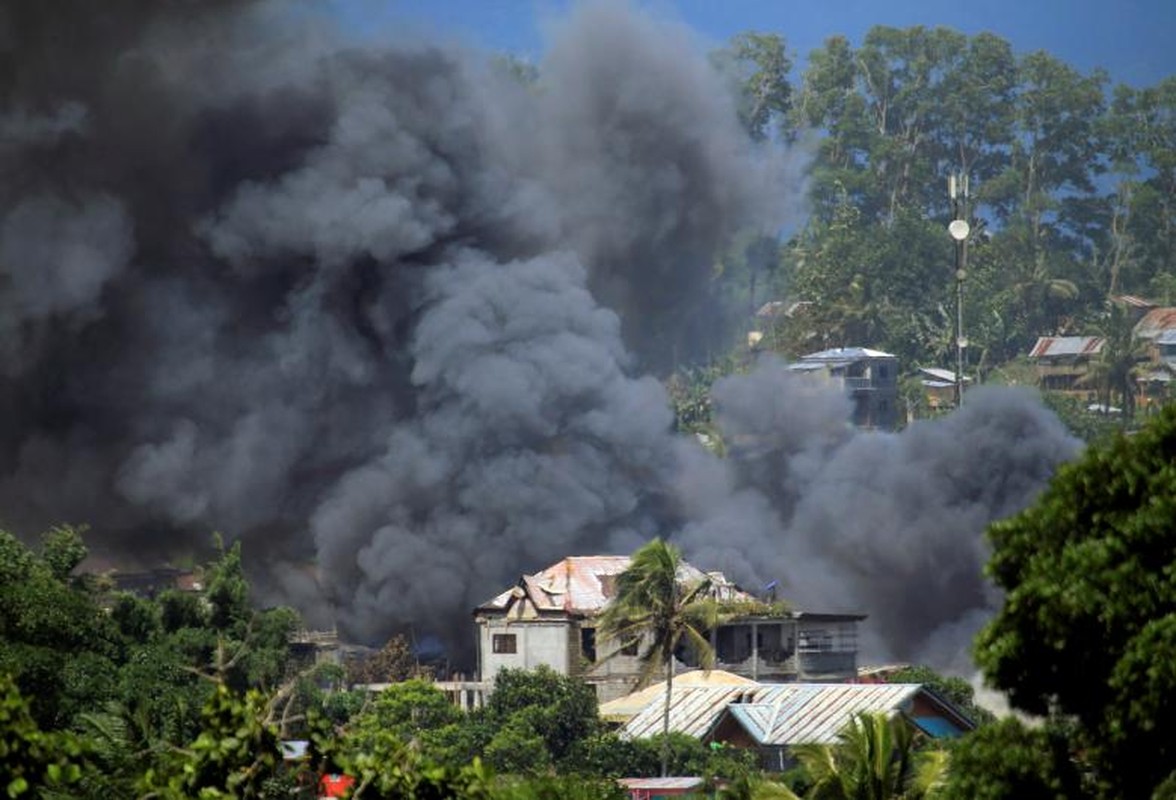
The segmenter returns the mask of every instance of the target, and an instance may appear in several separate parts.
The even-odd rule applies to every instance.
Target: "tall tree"
[[[1013,139],[1014,95],[1017,83],[1017,66],[1010,42],[989,33],[982,33],[970,38],[956,50],[956,58],[943,78],[937,104],[935,134],[938,138],[939,156],[946,171],[968,175],[978,185],[977,201],[986,202],[985,188],[988,182],[1007,168]],[[944,202],[946,198],[941,194],[932,201]]]
[[[616,594],[601,616],[599,628],[603,639],[612,641],[621,646],[640,643],[643,648],[639,656],[644,665],[642,680],[649,680],[660,668],[665,678],[663,726],[662,775],[667,773],[670,754],[669,726],[674,666],[674,652],[681,643],[693,648],[705,670],[713,664],[714,654],[706,633],[717,625],[717,607],[710,600],[711,583],[708,578],[686,586],[680,584],[683,561],[679,548],[656,537],[635,552],[628,567],[617,577]]]
[[[772,138],[774,133],[787,136],[788,132],[781,130],[791,107],[792,91],[789,79],[792,63],[784,38],[777,34],[746,32],[733,37],[728,45],[713,55],[712,60],[720,70],[736,83],[739,119],[752,138],[759,140]]]
[[[1111,291],[1163,293],[1165,282],[1176,270],[1176,77],[1168,77],[1155,86],[1142,89],[1117,86],[1104,125],[1107,155],[1118,182],[1108,201],[1105,222],[1110,240],[1104,246],[1109,264],[1116,269],[1110,273]]]
[[[1007,692],[1014,707],[1042,716],[1052,711],[1072,716],[1079,724],[1083,747],[1109,797],[1147,797],[1176,765],[1176,562],[1176,407],[1168,406],[1133,436],[1119,436],[1106,446],[1091,446],[1080,460],[1061,468],[1037,503],[1014,518],[993,524],[988,533],[993,550],[987,572],[1006,595],[1002,609],[976,639],[976,657],[990,683]]]

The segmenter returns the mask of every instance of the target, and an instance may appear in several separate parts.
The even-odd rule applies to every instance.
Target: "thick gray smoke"
[[[989,523],[1022,509],[1035,498],[1060,462],[1073,456],[1079,445],[1033,393],[1023,390],[979,389],[969,394],[963,409],[939,421],[916,422],[899,434],[855,431],[845,426],[850,411],[843,396],[786,370],[778,361],[767,360],[749,375],[724,379],[713,389],[721,424],[738,456],[735,460],[741,481],[760,490],[783,522],[781,533],[767,541],[748,539],[735,543],[739,559],[756,566],[756,575],[785,577],[785,594],[804,609],[866,612],[871,615],[862,649],[875,658],[901,658],[966,672],[970,667],[969,644],[979,626],[1000,602],[980,571],[988,556],[982,533]],[[690,548],[713,560],[731,560],[729,541],[690,540]],[[752,444],[739,453],[741,441]]]
[[[739,226],[779,226],[791,191],[741,133],[724,84],[686,32],[609,1],[581,6],[557,29],[535,85],[521,81],[483,55],[416,41],[356,45],[295,3],[122,0],[102,4],[63,2],[0,5],[0,522],[28,534],[59,520],[92,523],[94,548],[146,559],[206,543],[213,529],[241,539],[268,595],[371,641],[409,623],[458,644],[468,640],[468,609],[518,576],[570,553],[626,552],[652,535],[678,535],[694,559],[750,580],[785,576],[804,601],[866,607],[897,654],[918,651],[933,633],[983,607],[977,534],[985,521],[1025,503],[1071,444],[1028,399],[980,402],[949,422],[894,437],[852,437],[839,398],[803,398],[770,368],[720,388],[719,396],[737,458],[723,462],[672,432],[667,399],[653,373],[714,345],[722,310],[709,281],[715,253]],[[862,482],[861,497],[825,504],[832,481]],[[870,496],[873,529],[841,515]],[[951,470],[960,451],[989,460],[972,472]]]

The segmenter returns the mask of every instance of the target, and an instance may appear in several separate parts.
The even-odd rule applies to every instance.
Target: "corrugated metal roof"
[[[1150,309],[1156,307],[1155,303],[1147,299],[1132,295],[1123,294],[1115,297],[1113,299],[1128,306],[1139,309]]]
[[[1176,329],[1176,307],[1161,307],[1152,309],[1135,325],[1134,332],[1136,338],[1153,339],[1165,331]]]
[[[568,557],[535,574],[522,576],[518,585],[501,593],[478,608],[489,610],[507,608],[513,600],[525,595],[529,597],[539,611],[561,611],[585,614],[595,614],[602,610],[611,598],[615,577],[629,567],[630,556],[597,556]],[[718,596],[724,599],[753,600],[752,596],[742,591],[718,572],[706,573],[683,561],[679,571],[679,581],[684,584],[694,584],[708,577],[713,581]]]
[[[1092,355],[1100,353],[1104,343],[1103,337],[1093,336],[1061,336],[1059,337],[1039,337],[1030,353],[1029,358],[1041,358],[1067,356]]]
[[[898,358],[894,355],[884,352],[862,347],[848,347],[846,348],[835,348],[802,356],[799,361],[806,362],[850,362],[867,358]]]
[[[670,713],[670,730],[687,734],[696,738],[701,738],[708,734],[728,705],[745,695],[755,695],[764,688],[761,684],[753,687],[729,686],[684,686],[672,693]],[[625,725],[620,734],[623,739],[634,739],[648,738],[662,733],[662,718],[664,707],[664,695],[654,699]]]
[[[920,367],[919,371],[933,379],[940,384],[953,385],[956,379],[956,371],[930,367]],[[963,375],[963,382],[968,383],[972,380],[969,376]],[[925,385],[929,381],[924,381]]]
[[[897,712],[922,690],[921,684],[820,684],[790,683],[716,687],[684,686],[672,694],[669,729],[699,738],[709,734],[728,709],[762,745],[785,745],[834,742],[838,733],[854,714],[861,712]],[[664,703],[657,697],[622,729],[623,738],[646,738],[661,733]]]
[[[627,722],[643,710],[652,702],[664,696],[665,682],[661,681],[630,694],[599,705],[599,714],[602,719],[613,722]],[[715,669],[708,672],[695,670],[674,676],[674,687],[697,686],[754,686],[758,683],[751,679],[722,670]]]
[[[919,684],[811,684],[784,687],[773,697],[765,697],[762,703],[732,705],[728,709],[762,745],[787,746],[806,743],[835,743],[839,733],[855,714],[866,712],[893,714],[902,709],[922,689]]]

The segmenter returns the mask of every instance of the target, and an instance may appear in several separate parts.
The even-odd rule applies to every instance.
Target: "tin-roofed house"
[[[523,575],[516,584],[473,611],[478,629],[480,679],[487,686],[501,669],[548,666],[562,674],[581,677],[595,687],[599,700],[608,701],[630,693],[641,675],[640,645],[619,649],[616,643],[596,639],[597,618],[615,594],[616,577],[629,566],[629,556],[569,557],[533,575]],[[753,597],[717,572],[706,573],[685,563],[678,579],[686,585],[710,578],[714,599],[742,611],[711,632],[711,642],[716,651],[716,668],[761,681],[812,680],[850,680],[856,675],[857,625],[866,615],[798,612]],[[676,655],[675,669],[681,673],[698,665],[690,650],[681,648]]]
[[[920,367],[919,372],[921,385],[923,386],[928,408],[933,411],[938,411],[954,408],[956,404],[957,380],[959,391],[966,393],[973,379],[965,374],[957,379],[957,373],[951,370],[929,367]]]
[[[1092,361],[1102,352],[1105,341],[1101,336],[1040,336],[1028,356],[1034,366],[1038,385],[1043,391],[1057,392],[1094,401],[1095,388],[1091,374]]]
[[[1173,380],[1176,375],[1176,307],[1151,308],[1139,321],[1133,330],[1134,336],[1147,344],[1148,362],[1139,372],[1136,378],[1141,407],[1146,408],[1165,404],[1171,397]]]
[[[790,748],[803,744],[834,744],[839,733],[857,713],[880,713],[900,717],[920,733],[931,738],[954,738],[975,728],[975,723],[948,701],[921,684],[835,684],[793,683],[722,687],[689,685],[675,688],[670,705],[670,729],[702,740],[758,751],[763,769],[779,771],[790,766]],[[661,733],[663,721],[664,698],[655,698],[620,730],[622,738],[647,738]]]
[[[803,356],[788,367],[792,372],[819,377],[842,388],[853,402],[853,425],[863,428],[895,429],[898,421],[898,360],[895,355],[862,347],[846,347],[822,351]]]

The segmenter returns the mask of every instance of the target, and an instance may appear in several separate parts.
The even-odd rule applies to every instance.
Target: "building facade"
[[[893,430],[899,421],[898,388],[898,360],[895,355],[862,347],[848,347],[831,349],[806,355],[788,366],[790,371],[818,377],[842,388],[853,403],[853,424],[859,428]]]
[[[624,648],[597,636],[597,619],[615,593],[616,577],[630,565],[628,556],[569,557],[538,573],[521,577],[516,585],[474,610],[478,639],[480,680],[489,687],[498,671],[509,668],[532,669],[544,664],[561,674],[579,677],[594,686],[602,703],[633,691],[644,667],[639,658],[643,642]],[[780,605],[759,600],[726,579],[721,573],[706,573],[684,564],[678,579],[686,586],[710,578],[715,601],[753,612],[732,616],[709,633],[718,668],[763,682],[807,680],[849,681],[856,675],[857,627],[864,614],[819,614],[786,610]],[[698,660],[684,647],[675,654],[676,672],[696,668]]]
[[[1105,341],[1103,337],[1095,336],[1040,336],[1027,357],[1033,365],[1038,386],[1044,391],[1057,392],[1091,401],[1095,400],[1096,387],[1091,379],[1092,363],[1102,351]]]

